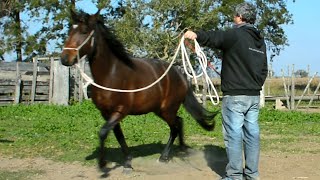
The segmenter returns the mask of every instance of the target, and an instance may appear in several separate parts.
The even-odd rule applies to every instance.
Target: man
[[[253,25],[256,19],[256,10],[254,5],[246,2],[236,5],[234,19],[235,28],[225,31],[200,31],[196,32],[188,31],[184,34],[184,37],[193,40],[195,39],[202,45],[213,48],[221,49],[223,54],[221,76],[221,87],[223,94],[222,106],[223,128],[224,139],[228,161],[226,168],[226,175],[225,180],[259,179],[259,173],[258,169],[260,152],[260,133],[258,121],[260,97],[260,90],[261,90],[267,75],[267,63],[266,46],[263,38],[258,30]]]

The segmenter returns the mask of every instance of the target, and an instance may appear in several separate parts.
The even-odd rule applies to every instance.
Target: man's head
[[[240,17],[242,21],[247,23],[254,24],[256,20],[256,9],[254,5],[250,3],[246,2],[244,2],[239,4],[238,4],[235,9],[235,16]]]

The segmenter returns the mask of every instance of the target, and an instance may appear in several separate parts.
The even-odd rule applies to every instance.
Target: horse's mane
[[[103,18],[100,14],[96,22],[96,30],[99,30],[103,39],[110,49],[118,59],[124,63],[125,64],[132,68],[134,67],[132,60],[128,54],[128,53],[123,44],[117,38],[113,31],[104,24]],[[89,24],[90,24],[89,19],[90,15],[82,11],[80,11],[79,15],[80,19],[85,22]]]
[[[119,41],[113,31],[105,25],[104,26],[104,22],[100,20],[98,20],[97,25],[98,28],[101,33],[101,35],[106,43],[107,43],[109,47],[116,57],[118,57],[118,59],[127,65],[131,67],[133,67],[133,64],[132,60],[128,54],[127,50],[126,49],[122,43]]]

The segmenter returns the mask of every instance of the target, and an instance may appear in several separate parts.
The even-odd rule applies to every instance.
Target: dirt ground
[[[84,166],[77,162],[69,164],[68,163],[56,162],[42,158],[20,159],[0,156],[0,171],[21,172],[25,171],[34,172],[41,172],[28,174],[24,179],[37,180],[91,180],[104,178],[112,180],[128,180],[126,179],[140,180],[214,180],[219,178],[223,173],[226,162],[226,158],[224,154],[207,151],[192,150],[186,157],[174,157],[168,164],[158,162],[157,159],[141,157],[133,158],[133,164],[134,170],[129,174],[122,174],[123,167],[114,162],[108,162],[108,174],[100,172],[96,167]],[[302,154],[266,153],[262,152],[260,163],[261,180],[289,180],[293,179],[310,180],[320,180],[320,154]]]

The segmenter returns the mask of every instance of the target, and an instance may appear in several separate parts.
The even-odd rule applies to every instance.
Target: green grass
[[[0,180],[29,180],[37,174],[44,174],[45,172],[37,170],[26,170],[14,171],[10,171],[0,170]]]
[[[77,104],[70,106],[36,105],[23,105],[0,107],[0,154],[15,157],[43,157],[55,160],[64,161],[79,161],[85,164],[95,164],[97,163],[93,160],[97,153],[96,149],[98,146],[98,132],[104,121],[101,117],[98,111],[89,100],[81,104]],[[263,151],[269,151],[308,152],[315,153],[320,152],[320,113],[284,112],[274,110],[271,108],[265,108],[261,110],[260,120],[262,141],[261,142]],[[134,156],[158,157],[169,137],[169,129],[166,123],[150,112],[148,115],[132,116],[128,116],[122,123],[122,127],[128,144]],[[221,130],[221,113],[216,118],[217,123],[215,131],[207,132],[200,127],[182,107],[178,113],[184,120],[184,126],[186,140],[187,144],[195,148],[201,149],[208,145],[212,145],[223,148],[223,140]],[[108,148],[108,154],[112,158],[121,158],[122,156],[119,146],[111,132],[106,144]],[[295,145],[304,143],[317,145],[313,149],[308,149]],[[85,157],[92,160],[86,162]]]

